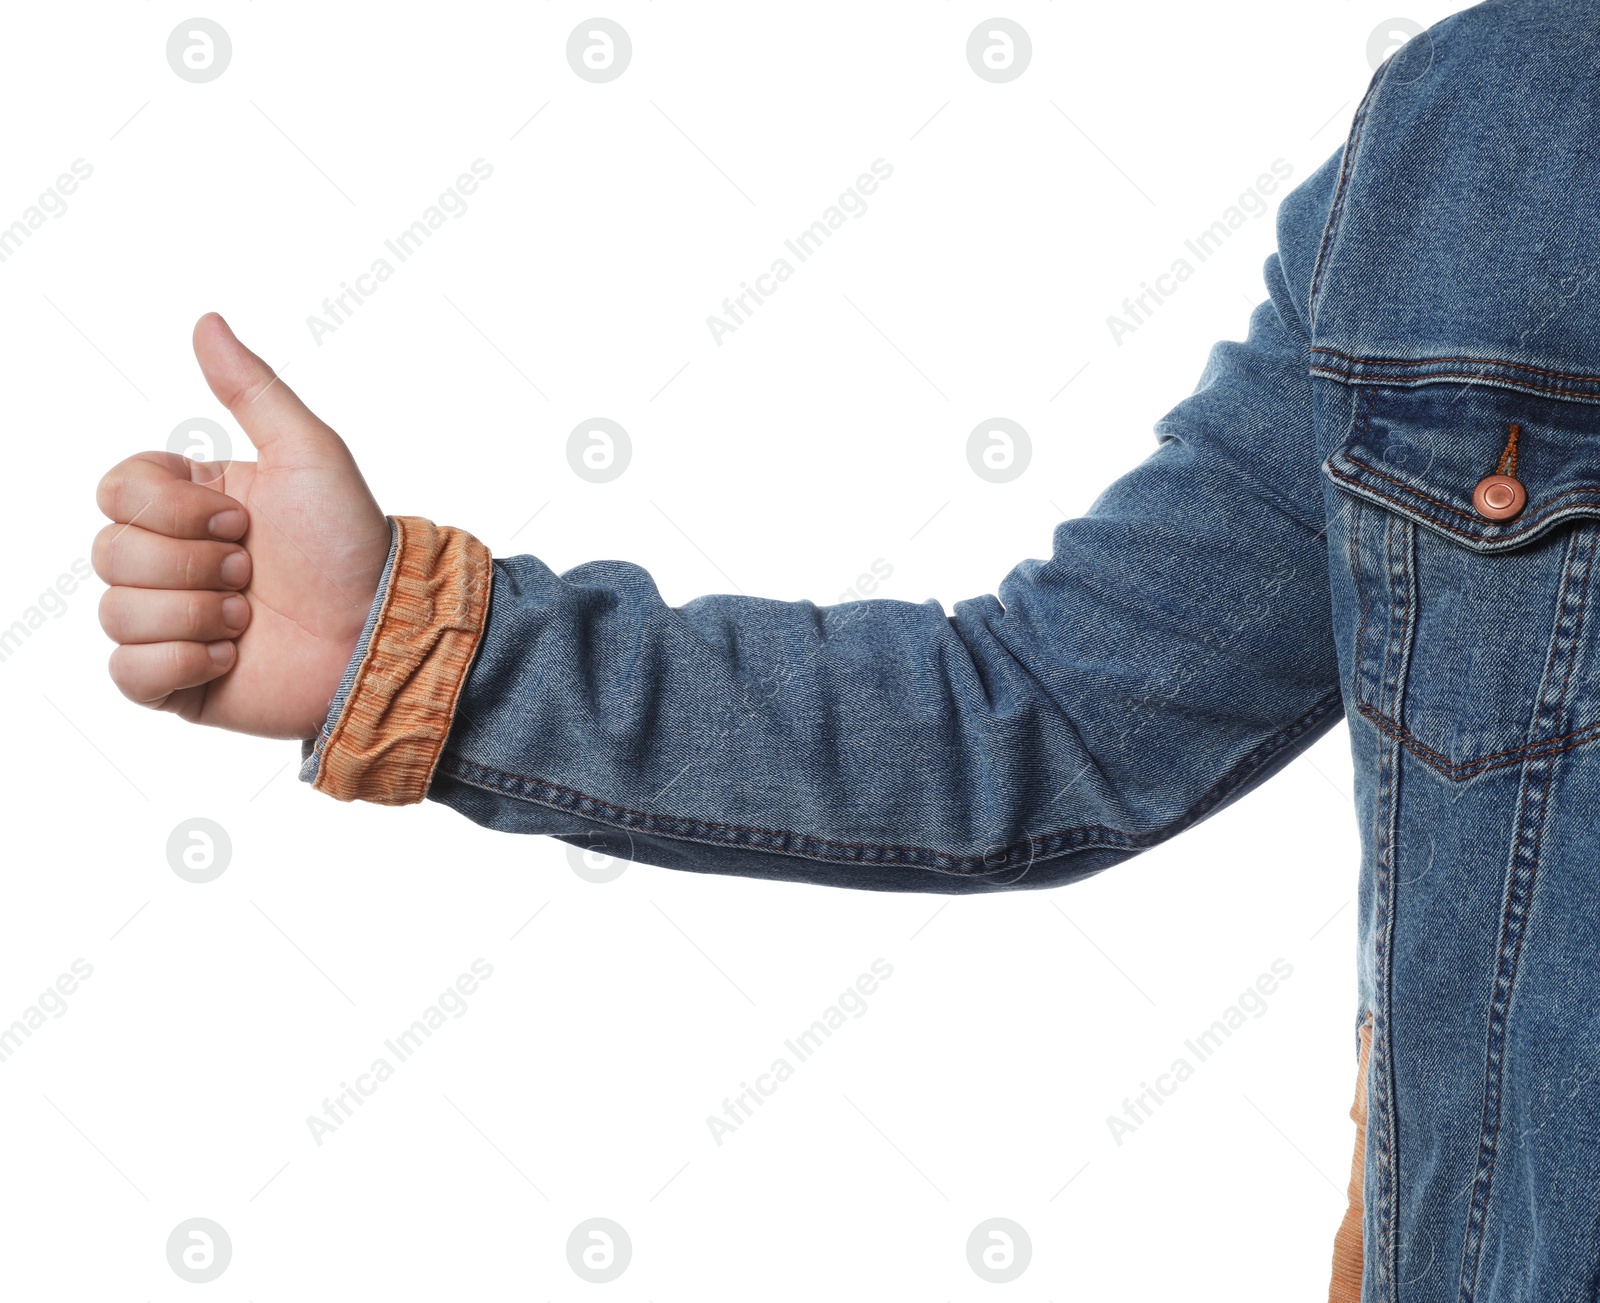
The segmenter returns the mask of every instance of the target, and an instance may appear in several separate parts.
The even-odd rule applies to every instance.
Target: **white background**
[[[992,1216],[1024,1226],[1034,1250],[1015,1299],[1320,1299],[1352,1143],[1356,843],[1343,727],[1264,789],[1177,841],[1072,889],[953,899],[757,883],[635,866],[602,886],[576,876],[561,843],[488,833],[441,807],[346,808],[294,782],[296,747],[201,731],[125,704],[108,680],[92,579],[1,663],[7,843],[0,913],[0,1027],[82,957],[94,973],[0,1068],[5,1127],[0,1294],[15,1299],[578,1299],[981,1299],[994,1289],[967,1266],[967,1235]],[[1368,37],[1392,12],[1374,3],[1097,6],[1024,0],[1003,11],[1032,34],[1033,63],[1009,85],[976,77],[963,53],[983,4],[612,5],[634,45],[624,76],[590,85],[567,67],[566,37],[593,10],[560,4],[374,7],[222,2],[203,12],[231,34],[232,64],[210,84],[184,82],[166,64],[167,35],[193,12],[168,3],[8,6],[0,55],[0,225],[16,219],[79,157],[94,174],[0,270],[0,367],[8,426],[0,626],[22,618],[90,546],[101,472],[197,414],[223,420],[187,349],[193,320],[217,308],[352,445],[383,507],[469,528],[501,555],[532,550],[558,569],[603,556],[644,563],[673,603],[715,590],[834,602],[877,560],[893,568],[879,595],[950,603],[986,591],[1153,445],[1152,424],[1192,388],[1214,339],[1241,337],[1274,239],[1271,214],[1253,221],[1119,347],[1105,321],[1281,157],[1299,182],[1340,145],[1369,76]],[[867,207],[719,348],[705,320],[879,157],[895,169]],[[847,1026],[719,1147],[705,1122],[878,957],[894,972]],[[478,957],[494,967],[468,1006],[319,1147],[306,1122]],[[316,344],[305,320],[480,157],[494,175],[345,325]],[[1267,1006],[1120,1146],[1106,1123],[1278,957],[1294,968]],[[967,433],[997,415],[1029,430],[1034,460],[1012,484],[986,484],[965,463]],[[635,453],[622,478],[594,486],[567,467],[567,433],[594,415],[621,422]],[[166,1264],[168,1233],[193,1216],[227,1229],[233,1262],[213,1284],[186,1284]],[[567,1235],[591,1216],[625,1227],[633,1263],[614,1284],[593,1286],[567,1266]],[[168,867],[167,835],[190,816],[217,820],[233,840],[226,873],[194,886]]]

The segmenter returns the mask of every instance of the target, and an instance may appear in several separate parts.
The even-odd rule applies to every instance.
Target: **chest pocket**
[[[1600,523],[1600,404],[1457,380],[1407,385],[1357,383],[1351,430],[1322,467],[1343,496],[1353,635],[1350,645],[1351,707],[1446,778],[1464,782],[1484,772],[1600,739],[1600,702],[1593,651],[1600,617],[1600,577],[1594,574]]]

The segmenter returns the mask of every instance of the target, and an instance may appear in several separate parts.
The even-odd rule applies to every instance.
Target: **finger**
[[[135,525],[107,525],[95,538],[90,557],[96,573],[107,584],[149,589],[235,589],[245,587],[251,576],[250,556],[236,544],[212,541],[173,539]]]
[[[244,533],[249,520],[239,501],[192,480],[189,461],[175,453],[138,453],[115,466],[101,479],[96,496],[99,509],[114,522],[125,524],[138,523],[141,527],[172,538],[193,539],[211,538],[235,539]]]
[[[119,586],[109,588],[100,600],[99,615],[102,628],[113,641],[122,644],[140,644],[173,641],[207,642],[235,638],[250,622],[250,603],[239,594],[205,590],[163,590]]]
[[[269,365],[240,342],[220,314],[208,313],[199,320],[193,332],[193,349],[206,380],[215,396],[227,407],[259,451],[306,458],[314,463],[344,462],[354,469],[354,462],[340,437],[308,409],[296,394],[278,378]]]
[[[123,695],[138,703],[154,707],[160,707],[173,692],[207,683],[228,672],[234,664],[237,652],[232,641],[206,642],[172,641],[116,647],[111,656],[109,666],[111,678]]]

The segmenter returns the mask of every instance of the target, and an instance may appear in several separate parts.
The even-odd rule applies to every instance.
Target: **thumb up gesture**
[[[344,442],[212,313],[196,323],[193,349],[209,387],[243,429],[259,456],[256,462],[205,463],[167,452],[139,452],[110,469],[97,488],[97,506],[111,520],[92,545],[92,566],[109,586],[99,610],[103,629],[117,645],[110,659],[111,678],[128,699],[200,723],[273,738],[308,738],[318,731],[359,637],[387,558],[391,531]]]

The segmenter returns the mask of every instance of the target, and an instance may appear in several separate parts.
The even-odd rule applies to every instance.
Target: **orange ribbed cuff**
[[[1359,1030],[1357,1088],[1350,1115],[1356,1124],[1356,1137],[1348,1188],[1348,1203],[1344,1218],[1336,1234],[1328,1303],[1359,1303],[1364,1265],[1363,1244],[1364,1159],[1368,1112],[1366,1082],[1373,1030],[1371,1014]]]
[[[314,788],[337,798],[400,806],[424,800],[455,712],[457,700],[486,624],[492,575],[491,556],[485,545],[463,530],[437,526],[422,518],[396,516],[397,545],[387,591],[342,712],[322,750]]]

